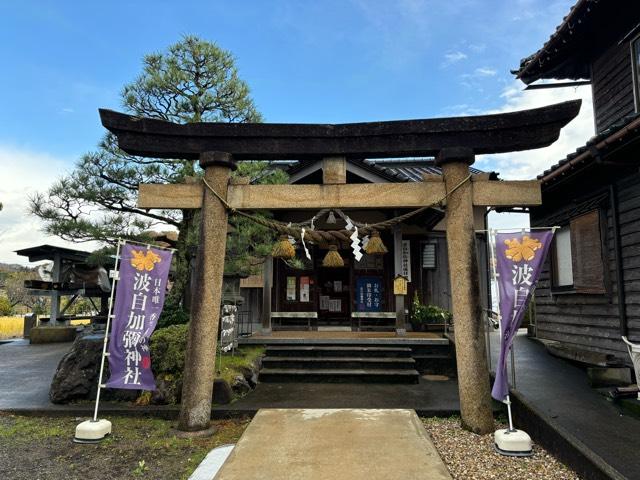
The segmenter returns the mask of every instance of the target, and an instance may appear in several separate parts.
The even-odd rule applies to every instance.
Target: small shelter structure
[[[70,320],[87,318],[99,322],[105,322],[108,309],[108,300],[111,289],[107,271],[104,267],[89,266],[86,262],[91,253],[74,249],[53,246],[44,244],[15,251],[18,255],[26,257],[32,262],[51,261],[51,270],[40,268],[41,280],[25,280],[25,286],[33,295],[46,296],[50,298],[50,317],[40,318],[40,322],[48,323],[53,326],[60,325],[67,325]],[[65,313],[74,303],[77,299],[82,297],[87,298],[95,308],[96,315],[85,316],[69,315]],[[62,297],[69,297],[69,301],[61,309],[61,301]],[[95,304],[94,299],[100,299],[100,306]]]
[[[467,427],[480,434],[494,430],[482,322],[479,273],[475,243],[474,206],[531,206],[540,204],[540,187],[537,181],[495,181],[483,175],[473,175],[469,169],[478,154],[506,152],[547,146],[557,139],[561,128],[577,115],[581,102],[574,101],[531,110],[484,116],[349,124],[240,124],[196,123],[180,125],[158,120],[139,118],[107,110],[100,110],[103,125],[117,136],[120,148],[131,154],[154,157],[198,160],[204,172],[202,182],[180,185],[141,185],[139,203],[142,208],[201,208],[200,247],[198,251],[191,308],[191,319],[179,427],[184,430],[207,429],[210,420],[217,330],[219,322],[228,214],[250,215],[246,211],[264,209],[272,211],[374,209],[414,209],[416,215],[438,206],[445,207],[446,235],[454,321],[456,326],[455,343],[462,420]],[[433,157],[444,175],[436,179],[428,178],[421,182],[351,183],[347,182],[347,161],[352,159]],[[237,161],[296,159],[322,163],[322,184],[258,185],[230,184],[230,174]],[[337,242],[350,238],[338,229],[308,232],[314,243],[329,242],[337,251]],[[302,240],[301,230],[272,222],[268,226]],[[374,235],[372,225],[361,227],[362,234]],[[383,221],[376,226],[385,228],[394,225]]]

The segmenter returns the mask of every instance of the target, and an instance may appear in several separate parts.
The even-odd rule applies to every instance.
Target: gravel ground
[[[538,445],[534,445],[534,453],[533,457],[518,458],[503,456],[496,453],[494,449],[493,434],[480,436],[462,429],[459,418],[427,418],[422,421],[433,440],[437,449],[455,480],[483,480],[487,479],[514,480],[580,480],[579,476]],[[502,423],[498,428],[507,428]]]

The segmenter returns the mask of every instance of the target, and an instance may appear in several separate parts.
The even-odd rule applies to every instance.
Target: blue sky
[[[0,3],[0,54],[4,66],[0,81],[3,102],[0,111],[0,164],[6,175],[12,176],[14,190],[0,190],[5,199],[43,186],[72,167],[79,155],[93,148],[103,133],[97,114],[98,107],[121,109],[119,94],[121,86],[137,77],[144,54],[164,49],[185,34],[196,34],[234,53],[242,78],[248,82],[258,108],[269,122],[345,122],[449,116],[524,108],[589,94],[578,90],[525,95],[508,71],[543,44],[573,4],[573,0],[441,0],[213,1],[27,1],[5,1]],[[500,169],[504,176],[531,176],[560,158],[547,155],[543,162],[508,156],[480,159],[479,167]],[[16,261],[8,252],[16,246],[13,232],[20,227],[38,228],[33,219],[25,218],[23,203],[19,210],[4,212],[0,216],[0,261]],[[563,148],[575,147],[588,138],[587,119]]]

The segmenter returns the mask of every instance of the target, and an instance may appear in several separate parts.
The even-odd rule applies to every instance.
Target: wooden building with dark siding
[[[627,335],[633,342],[640,342],[640,119],[638,113],[640,67],[640,2],[623,2],[579,0],[553,35],[538,52],[523,60],[515,75],[527,84],[545,79],[590,81],[592,87],[596,134],[581,147],[541,174],[543,205],[531,210],[531,226],[560,226],[536,292],[536,336],[542,339],[559,342],[571,355],[594,361],[630,361],[620,336]]]

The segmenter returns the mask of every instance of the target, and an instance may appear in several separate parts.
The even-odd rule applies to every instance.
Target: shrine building
[[[295,260],[269,257],[266,261],[262,274],[240,280],[240,294],[244,301],[240,307],[241,331],[244,335],[275,331],[324,331],[365,332],[428,331],[443,334],[446,328],[446,317],[424,325],[413,314],[413,302],[417,299],[422,305],[433,305],[451,312],[451,296],[446,239],[446,225],[443,208],[436,206],[378,233],[388,252],[384,254],[369,254],[363,251],[361,260],[355,259],[350,240],[339,242],[338,252],[345,265],[336,267],[323,267],[323,261],[331,246],[326,242],[306,245],[311,259],[307,258],[303,246],[297,241]],[[290,185],[318,185],[334,181],[348,184],[421,182],[430,180],[441,181],[442,170],[436,165],[433,158],[408,159],[330,159],[322,162],[306,161],[297,162],[287,169]],[[275,212],[278,220],[309,229],[313,219],[313,227],[322,230],[343,230],[349,221],[359,224],[375,224],[407,213],[412,209],[337,209],[325,208],[318,210],[285,210]],[[486,206],[475,206],[474,213],[483,307],[488,306],[486,247]],[[393,281],[399,274],[407,280],[407,294],[402,296],[394,295]],[[481,170],[470,168],[471,174],[482,175]],[[485,174],[487,178],[497,179],[497,175]]]

